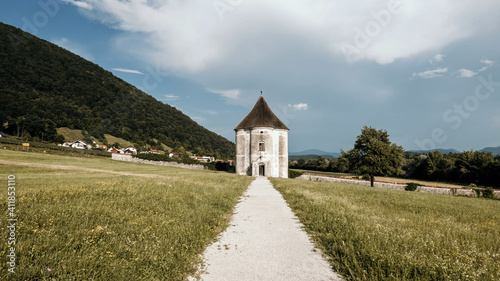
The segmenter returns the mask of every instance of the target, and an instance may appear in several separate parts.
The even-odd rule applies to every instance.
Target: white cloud
[[[163,99],[161,99],[159,100],[171,101],[179,99],[179,96],[178,96],[171,94],[165,94]]]
[[[51,41],[53,43],[65,49],[82,57],[86,59],[91,61],[95,58],[87,51],[85,46],[79,44],[71,41],[68,38],[62,37]]]
[[[442,54],[436,54],[433,58],[428,61],[432,64],[435,64],[443,61],[444,57],[444,55]]]
[[[111,69],[116,71],[128,73],[135,74],[140,74],[142,75],[145,74],[137,70],[128,69],[118,68],[111,68]]]
[[[213,93],[218,94],[226,98],[230,99],[234,99],[238,98],[240,94],[240,90],[239,89],[221,90],[213,89],[209,89],[207,88],[208,91]]]
[[[207,119],[205,117],[197,116],[191,116],[191,119],[200,124],[206,121]]]
[[[469,78],[473,77],[478,74],[478,73],[471,70],[462,68],[463,69],[461,69],[457,71],[458,75],[458,77],[465,78]]]
[[[494,61],[486,59],[481,59],[480,62],[487,65],[491,65],[495,62]]]
[[[492,66],[493,66],[494,62],[494,61],[486,59],[481,59],[480,62],[486,65],[484,66],[477,71],[480,72],[484,71],[488,69]]]
[[[438,69],[424,71],[424,72],[417,73],[413,73],[412,76],[413,78],[418,77],[426,79],[438,77],[442,76],[443,74],[448,72],[448,68],[436,68]]]
[[[73,5],[89,7],[84,13],[88,16],[114,28],[132,32],[124,34],[122,39],[131,43],[127,47],[133,54],[140,54],[152,63],[158,62],[166,70],[177,70],[189,74],[216,71],[223,65],[229,69],[243,65],[247,67],[270,62],[279,58],[276,54],[294,45],[295,54],[309,54],[312,49],[317,57],[345,60],[341,48],[342,43],[355,44],[357,39],[364,37],[365,43],[354,60],[369,60],[384,64],[390,63],[397,59],[409,57],[417,54],[442,48],[455,41],[466,38],[483,27],[475,23],[496,9],[500,9],[500,1],[492,2],[487,5],[478,5],[476,0],[466,0],[458,2],[450,0],[422,1],[414,0],[401,1],[402,13],[387,13],[389,1],[362,0],[358,1],[340,1],[320,0],[312,2],[305,0],[286,1],[282,0],[224,1],[231,7],[225,12],[223,22],[212,1],[194,0],[177,1],[165,0],[125,0],[65,0]]]
[[[306,103],[300,103],[298,104],[288,104],[288,107],[292,108],[294,110],[307,110],[308,108],[308,104]]]
[[[66,3],[74,5],[81,8],[89,10],[92,10],[92,5],[88,2],[72,0],[61,0]]]

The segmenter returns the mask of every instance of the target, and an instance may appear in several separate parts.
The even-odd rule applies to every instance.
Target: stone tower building
[[[275,177],[288,178],[288,129],[284,123],[280,121],[276,115],[271,110],[262,95],[261,95],[252,110],[241,122],[235,129],[236,135],[236,173],[242,175]]]

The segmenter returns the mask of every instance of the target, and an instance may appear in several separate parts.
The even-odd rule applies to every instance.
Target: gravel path
[[[342,280],[337,274],[332,271],[328,263],[322,256],[319,250],[315,251],[312,243],[299,222],[279,192],[275,190],[269,180],[264,177],[259,177],[251,183],[242,200],[235,208],[235,213],[230,225],[225,232],[221,234],[220,240],[209,246],[204,254],[204,266],[201,270],[201,280],[227,280],[236,281],[255,280]]]

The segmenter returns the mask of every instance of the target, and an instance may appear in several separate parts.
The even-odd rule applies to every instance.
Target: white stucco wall
[[[242,175],[259,176],[259,165],[264,165],[265,169],[265,176],[288,178],[288,130],[279,130],[267,127],[258,127],[250,129],[240,129],[236,131],[236,173]],[[265,143],[265,151],[259,151],[259,143]]]

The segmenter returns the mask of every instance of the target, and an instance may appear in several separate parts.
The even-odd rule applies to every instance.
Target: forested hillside
[[[158,146],[162,143],[173,148],[183,148],[196,153],[211,154],[218,157],[228,158],[233,156],[235,149],[234,143],[202,127],[180,111],[159,101],[122,80],[97,65],[47,41],[35,37],[17,28],[0,23],[0,131],[27,139],[36,138],[45,141],[61,140],[61,136],[57,137],[56,128],[63,127],[85,130],[89,134],[101,140],[108,134],[125,139],[137,144]]]

